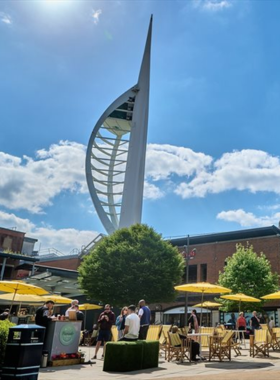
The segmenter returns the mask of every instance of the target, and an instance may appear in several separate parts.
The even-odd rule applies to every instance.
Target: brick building
[[[25,233],[18,231],[12,229],[0,228],[0,280],[5,280],[16,279],[17,275],[17,267],[21,261],[26,261],[30,262],[32,267],[37,260],[38,262],[38,258],[31,257],[34,249],[34,246],[38,239],[34,239],[25,237]]]
[[[189,260],[189,283],[206,281],[212,283],[218,282],[219,271],[223,271],[226,258],[233,255],[236,251],[236,244],[241,243],[244,247],[248,244],[253,246],[254,250],[257,254],[264,253],[271,264],[272,271],[277,272],[280,276],[280,229],[275,226],[267,227],[211,234],[170,239],[171,244],[177,247],[181,253],[195,251],[195,256]],[[182,293],[178,295],[177,302],[170,304],[153,305],[154,309],[160,309],[162,313],[172,313],[174,309],[184,305],[185,295]],[[191,306],[201,301],[201,295],[197,293],[189,293],[188,305]],[[276,300],[265,304],[265,309],[275,311],[279,310],[280,301]],[[213,301],[217,295],[211,294],[204,294],[204,300]]]

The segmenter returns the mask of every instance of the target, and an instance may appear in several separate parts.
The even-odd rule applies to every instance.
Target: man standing
[[[54,302],[51,300],[49,300],[41,307],[37,309],[35,319],[35,323],[40,326],[46,327],[47,329],[49,321],[51,321],[52,309],[54,305]]]
[[[66,310],[65,315],[66,318],[69,318],[69,311],[76,310],[75,306],[79,304],[79,301],[78,300],[74,300],[71,302],[71,306]]]
[[[95,358],[96,360],[98,351],[102,342],[104,342],[104,348],[102,357],[104,357],[106,346],[106,342],[110,341],[111,335],[111,328],[112,326],[115,322],[115,315],[111,310],[110,304],[106,304],[104,308],[104,312],[101,313],[98,319],[98,323],[100,327],[95,350],[95,354],[93,358],[94,360]]]
[[[140,321],[139,317],[135,314],[136,306],[131,304],[128,308],[128,314],[125,320],[125,322],[124,337],[119,341],[134,341],[138,340],[140,325]]]
[[[255,311],[253,311],[252,316],[250,320],[250,324],[251,332],[253,335],[255,330],[260,328],[260,321],[258,317],[257,316],[257,312]]]
[[[139,310],[138,315],[140,319],[140,324],[139,339],[141,340],[145,340],[147,336],[148,328],[149,330],[151,312],[148,306],[146,306],[145,301],[144,299],[143,299],[139,301]]]
[[[51,300],[49,300],[41,307],[37,309],[35,317],[35,323],[38,325],[46,328],[44,338],[44,342],[46,342],[48,332],[48,328],[49,324],[52,319],[52,311],[54,304],[55,303]]]
[[[79,305],[77,304],[73,307],[75,307],[76,313],[77,321],[82,321],[81,327],[81,331],[85,330],[84,329],[84,316],[83,312],[79,310]]]

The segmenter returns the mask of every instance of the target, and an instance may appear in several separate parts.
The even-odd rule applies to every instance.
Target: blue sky
[[[38,248],[42,250],[53,247],[67,253],[86,244],[99,232],[105,232],[96,214],[87,189],[84,171],[85,150],[92,130],[99,117],[114,99],[137,82],[150,16],[154,15],[152,46],[150,105],[144,203],[142,221],[152,226],[165,237],[211,233],[278,224],[280,217],[280,163],[279,152],[280,130],[280,44],[280,1],[211,0],[167,1],[43,1],[2,1],[0,5],[0,128],[0,227],[16,228],[39,240]]]

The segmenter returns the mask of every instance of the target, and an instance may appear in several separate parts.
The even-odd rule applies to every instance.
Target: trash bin
[[[7,342],[4,363],[2,369],[2,380],[20,379],[21,380],[38,380],[38,374],[41,362],[43,346],[44,342],[45,328],[37,325],[19,325],[10,328]]]

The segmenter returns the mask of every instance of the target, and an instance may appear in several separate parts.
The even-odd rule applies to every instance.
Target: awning
[[[164,314],[184,314],[185,312],[185,307],[178,307],[176,308],[170,309],[164,312]],[[189,314],[195,309],[198,313],[199,311],[199,314],[201,309],[199,308],[188,307],[188,312]],[[208,313],[211,311],[202,307],[202,313]]]

